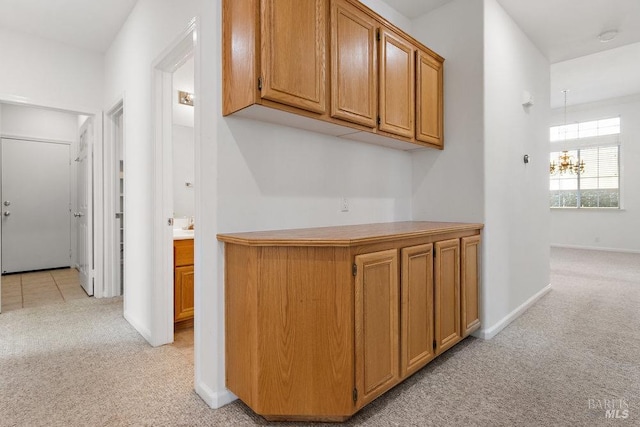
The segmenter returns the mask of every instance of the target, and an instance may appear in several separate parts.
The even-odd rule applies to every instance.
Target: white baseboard
[[[138,331],[149,344],[153,343],[152,342],[151,338],[151,334],[149,330],[141,325],[136,319],[131,316],[125,311],[122,316]]]
[[[238,399],[236,396],[228,390],[218,391],[214,391],[198,380],[195,385],[195,391],[211,408],[216,409],[221,407]]]
[[[483,328],[472,334],[474,336],[478,338],[487,340],[492,338],[496,335],[512,322],[525,312],[530,307],[551,290],[551,284],[549,284],[522,304],[501,320],[489,328]]]
[[[585,246],[573,245],[555,244],[551,244],[550,247],[560,248],[575,249],[595,251],[615,252],[624,253],[633,253],[635,254],[640,253],[640,250],[615,248],[597,247]]]

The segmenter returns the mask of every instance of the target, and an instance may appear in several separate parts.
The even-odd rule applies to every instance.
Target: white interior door
[[[70,215],[70,186],[69,145],[65,144],[2,138],[2,273],[8,273],[64,267],[69,267],[71,262]]]
[[[79,274],[80,283],[89,296],[93,295],[92,260],[93,249],[92,240],[92,226],[91,222],[92,214],[92,196],[91,153],[93,133],[93,126],[92,119],[89,117],[81,127],[78,148],[78,155],[76,159],[77,165],[77,210],[74,214],[77,230],[77,267]]]

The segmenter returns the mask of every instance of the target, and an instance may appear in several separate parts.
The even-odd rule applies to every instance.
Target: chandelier
[[[577,161],[574,162],[573,158],[566,149],[558,156],[558,162],[554,161],[550,161],[550,174],[557,174],[555,173],[563,174],[567,172],[574,174],[579,174],[583,173],[585,168],[585,164],[583,160]]]
[[[550,161],[550,174],[552,175],[558,173],[562,175],[567,172],[569,173],[578,175],[584,172],[585,164],[583,160],[574,160],[572,156],[568,152],[568,150],[563,150],[559,156],[557,161]],[[565,137],[564,139],[566,142],[567,126],[566,114],[567,108],[567,89],[562,91],[564,95],[564,124],[563,129]]]

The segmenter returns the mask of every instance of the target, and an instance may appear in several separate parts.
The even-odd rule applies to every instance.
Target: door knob
[[[10,216],[10,211],[5,211],[4,210],[3,215],[6,217]]]
[[[8,201],[5,201],[3,202],[4,206],[10,206],[11,204],[11,202],[7,200]]]

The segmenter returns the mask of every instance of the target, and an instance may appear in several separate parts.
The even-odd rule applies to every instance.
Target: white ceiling
[[[633,94],[640,93],[640,25],[640,0],[497,0],[505,10],[551,63],[551,107],[556,108],[564,104],[562,89],[569,89],[567,105],[586,103]],[[415,18],[447,3],[452,0],[384,0],[391,6],[409,18]],[[615,39],[606,43],[599,42],[597,35],[612,28],[620,32]]]
[[[640,41],[640,0],[537,0],[533,1],[511,0],[497,0],[552,63],[595,53]],[[606,43],[600,42],[597,37],[600,33],[614,29],[620,33],[614,40]]]
[[[568,104],[574,104],[638,92],[640,69],[639,50],[628,45],[640,42],[640,0],[497,0],[536,45],[549,59],[552,64],[552,106],[556,107],[562,104],[560,89],[571,89]],[[105,52],[138,0],[0,0],[0,26],[97,52]],[[407,17],[413,19],[444,5],[453,0],[382,0]],[[617,38],[607,43],[601,43],[597,38],[597,34],[610,29],[616,29],[620,32]]]
[[[138,0],[0,0],[0,26],[96,52],[105,53]]]

